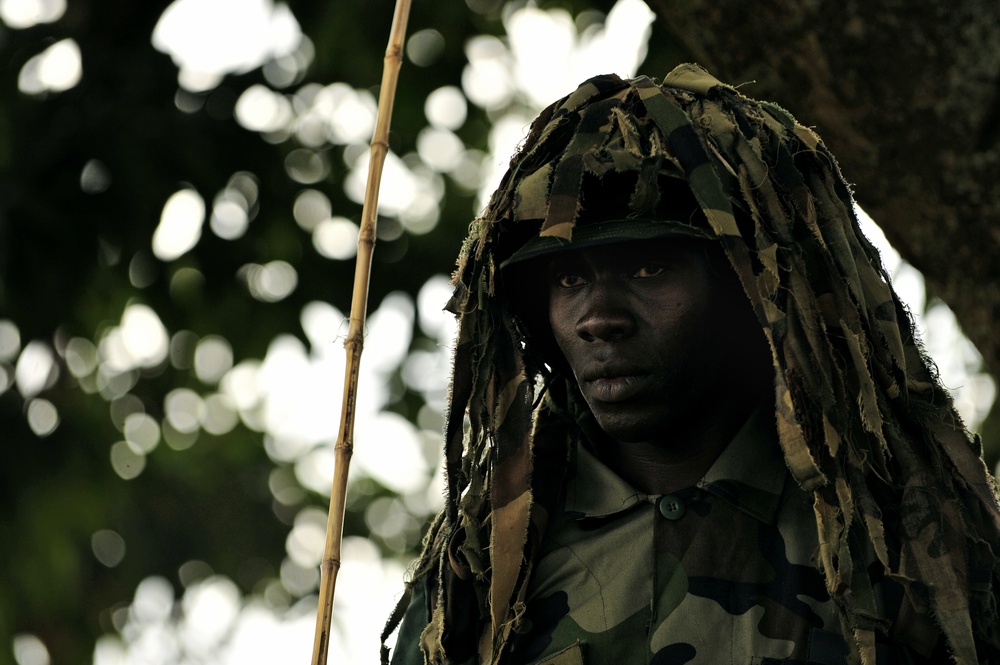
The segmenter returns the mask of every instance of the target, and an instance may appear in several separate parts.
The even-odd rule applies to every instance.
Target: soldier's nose
[[[586,341],[612,341],[628,337],[636,330],[635,319],[627,307],[624,294],[614,280],[598,280],[589,286],[581,307],[581,315],[576,326],[577,335]]]

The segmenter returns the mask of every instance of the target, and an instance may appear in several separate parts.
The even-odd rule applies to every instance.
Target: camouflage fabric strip
[[[647,110],[667,137],[670,145],[687,174],[690,185],[709,221],[731,257],[733,265],[752,301],[760,301],[760,291],[750,268],[749,250],[741,240],[730,203],[712,166],[711,159],[696,136],[691,117],[675,105],[668,103],[660,89],[647,79],[639,79],[635,82]],[[779,426],[783,433],[782,442],[794,476],[806,489],[824,483],[824,476],[810,453],[793,414],[788,413]],[[783,377],[778,376],[780,394]]]
[[[540,230],[541,236],[555,236],[570,239],[575,221],[580,211],[581,191],[586,166],[584,162],[584,155],[589,152],[596,152],[607,138],[607,133],[601,130],[604,121],[610,113],[610,108],[619,103],[617,99],[611,98],[594,102],[583,111],[565,155],[555,167],[552,182],[548,194],[548,208]]]

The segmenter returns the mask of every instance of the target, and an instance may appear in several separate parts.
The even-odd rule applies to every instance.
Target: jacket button
[[[686,513],[685,505],[682,499],[674,495],[669,494],[661,497],[657,503],[658,510],[663,517],[669,520],[678,520]]]

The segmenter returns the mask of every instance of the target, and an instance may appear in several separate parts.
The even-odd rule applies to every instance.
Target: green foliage
[[[0,318],[18,326],[22,346],[39,339],[60,352],[58,378],[40,395],[57,407],[60,426],[41,438],[27,425],[26,401],[12,385],[0,395],[0,427],[4,456],[0,469],[0,568],[7,572],[0,586],[0,650],[9,655],[12,634],[33,633],[44,641],[55,663],[88,663],[97,635],[113,630],[112,611],[127,604],[141,579],[160,574],[180,588],[179,570],[186,562],[201,561],[237,582],[247,594],[277,576],[290,523],[301,506],[326,507],[326,497],[300,488],[291,506],[276,501],[268,485],[277,464],[266,455],[261,434],[241,424],[219,436],[200,431],[193,446],[158,444],[136,479],[121,479],[110,464],[111,447],[122,438],[122,413],[142,411],[162,422],[166,395],[179,386],[210,394],[187,362],[165,362],[126,374],[133,386],[110,399],[96,391],[95,372],[77,379],[66,367],[65,344],[74,337],[98,343],[131,302],[154,309],[167,331],[222,336],[231,345],[235,362],[263,357],[275,336],[290,333],[306,341],[298,318],[305,303],[319,299],[348,312],[354,263],[321,257],[291,215],[295,197],[305,186],[289,178],[283,161],[298,146],[294,138],[272,143],[238,125],[232,114],[235,101],[250,85],[265,83],[260,70],[227,77],[218,88],[203,94],[178,93],[176,65],[149,44],[153,28],[168,2],[74,1],[60,21],[19,30],[0,28],[0,123]],[[291,94],[306,81],[378,90],[392,4],[380,2],[294,2],[291,8],[315,46],[316,57],[301,80],[284,91]],[[196,247],[174,262],[154,258],[150,243],[165,201],[183,185],[198,190],[211,210],[212,197],[238,172],[253,173],[259,186],[257,214],[243,238],[222,241],[206,229]],[[498,21],[424,2],[411,19],[411,33],[434,25],[445,35],[444,49],[432,67],[405,66],[394,119],[393,151],[412,152],[416,135],[425,124],[422,102],[433,89],[460,80],[465,35],[499,27]],[[413,296],[431,275],[449,271],[472,210],[472,194],[450,184],[436,232],[379,243],[369,302],[376,304],[390,291],[403,290]],[[64,37],[76,40],[82,55],[83,79],[65,92],[29,96],[18,90],[18,74],[28,59]],[[278,303],[256,301],[238,276],[242,265],[286,260],[298,273],[298,287]],[[361,207],[343,194],[343,145],[319,145],[331,167],[327,177],[310,186],[328,195],[334,214],[358,221]],[[370,482],[353,491],[347,534],[367,534],[363,515],[370,501],[391,492]],[[127,545],[123,560],[110,568],[96,559],[91,537],[100,530],[116,531]],[[106,190],[86,192],[81,186],[81,173],[90,160],[100,160],[111,180]],[[414,418],[424,399],[397,380],[393,410]],[[475,111],[460,133],[468,144],[484,147],[487,120]],[[0,367],[12,379],[16,355]]]

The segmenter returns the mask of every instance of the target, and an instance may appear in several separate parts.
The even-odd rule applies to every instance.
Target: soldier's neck
[[[726,414],[675,428],[660,440],[644,442],[620,442],[607,440],[599,447],[598,454],[605,464],[640,492],[652,495],[668,494],[693,486],[705,475],[750,416],[752,405],[748,404],[746,408],[730,409]]]

